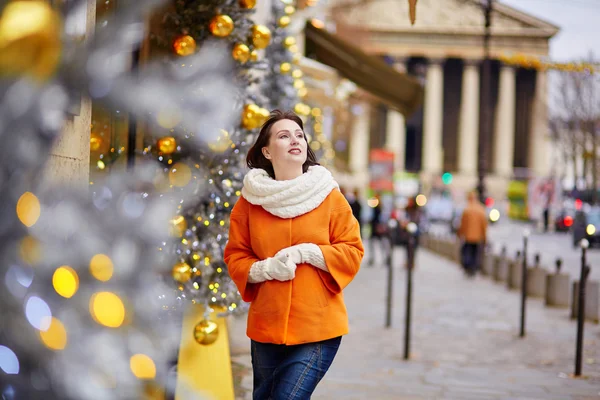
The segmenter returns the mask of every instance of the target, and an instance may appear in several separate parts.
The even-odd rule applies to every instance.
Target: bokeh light
[[[52,280],[53,286],[56,292],[63,297],[67,298],[71,298],[77,291],[79,287],[79,278],[75,270],[68,266],[62,266],[57,268],[53,275]]]
[[[91,275],[98,280],[105,282],[111,279],[113,275],[114,268],[112,260],[108,256],[104,254],[97,254],[92,257],[89,268]]]
[[[15,353],[9,348],[5,346],[0,345],[0,370],[7,374],[18,374],[20,369],[20,365],[17,357]]]
[[[94,320],[98,323],[107,327],[116,328],[121,326],[125,318],[125,308],[123,302],[117,295],[111,292],[100,292],[93,295],[90,300],[90,312]]]
[[[192,176],[191,169],[185,164],[181,163],[177,163],[170,169],[169,176],[169,182],[174,186],[179,187],[183,187],[187,185],[190,181]]]
[[[417,194],[415,201],[418,206],[422,207],[426,205],[427,203],[427,199],[425,195],[421,194],[419,194],[418,196]]]
[[[17,203],[16,209],[17,215],[19,219],[24,225],[28,227],[32,227],[36,223],[40,216],[41,210],[40,203],[38,199],[33,193],[29,192],[25,192],[19,199]]]
[[[130,368],[134,375],[139,379],[154,379],[156,376],[156,367],[154,361],[148,356],[144,354],[134,354],[130,359]]]
[[[49,349],[56,350],[61,350],[65,348],[67,343],[67,333],[65,328],[61,321],[53,317],[48,318],[48,320],[44,323],[48,323],[49,327],[47,330],[38,332],[42,341]]]
[[[50,324],[50,318],[52,315],[50,308],[46,302],[40,298],[36,296],[31,296],[27,301],[25,307],[25,314],[27,319],[32,326],[39,330],[45,331],[49,328]]]

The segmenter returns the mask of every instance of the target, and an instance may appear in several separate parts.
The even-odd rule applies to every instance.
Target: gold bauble
[[[219,135],[216,140],[208,142],[208,145],[211,150],[215,152],[221,153],[226,151],[233,143],[230,138],[229,133],[225,130],[221,129]]]
[[[292,58],[292,62],[295,64],[297,64],[301,61],[302,57],[303,56],[299,53],[295,53]]]
[[[291,23],[291,18],[288,16],[286,15],[279,18],[278,23],[279,27],[285,28],[286,27]]]
[[[261,126],[267,121],[270,116],[270,112],[268,109],[264,108],[260,108],[258,112],[256,117],[258,121],[258,125]]]
[[[260,108],[255,104],[248,104],[244,106],[242,114],[242,126],[249,130],[255,129],[260,125],[258,122],[257,117],[260,113]]]
[[[294,110],[297,114],[305,116],[310,114],[310,107],[307,105],[302,103],[298,103],[294,106]]]
[[[280,72],[284,74],[286,74],[290,72],[291,68],[291,64],[287,62],[285,62],[280,65]]]
[[[294,44],[294,45],[289,46],[288,50],[292,53],[295,54],[293,53],[298,53],[299,50],[297,45]]]
[[[227,15],[217,15],[210,21],[209,28],[210,32],[215,36],[220,37],[226,37],[230,35],[234,28],[234,24],[232,19]]]
[[[244,44],[240,43],[238,43],[233,47],[232,52],[232,56],[234,59],[242,64],[246,63],[250,58],[250,50],[248,46]]]
[[[266,26],[262,25],[254,25],[252,28],[252,41],[254,45],[257,49],[262,49],[266,48],[269,44],[271,39],[271,32]]]
[[[192,269],[188,263],[181,262],[174,265],[172,269],[172,275],[173,279],[179,283],[185,283],[189,281],[192,277]]]
[[[305,85],[304,81],[300,79],[296,79],[293,85],[295,89],[300,89],[304,87],[305,87]]]
[[[186,220],[183,216],[179,215],[172,218],[170,219],[169,224],[169,232],[172,237],[176,237],[181,238],[185,232],[187,228],[187,222]]]
[[[178,187],[183,187],[187,185],[190,181],[192,177],[192,173],[190,167],[183,163],[175,163],[171,168],[169,172],[169,181],[171,185]]]
[[[194,331],[194,337],[196,342],[202,345],[209,345],[214,343],[218,339],[219,333],[218,326],[215,322],[207,320],[202,320],[195,326]]]
[[[197,46],[196,42],[194,38],[188,35],[178,37],[173,44],[173,48],[176,54],[183,57],[188,56],[194,54]]]
[[[283,42],[284,46],[288,47],[292,46],[296,44],[296,40],[294,37],[290,36],[289,36],[285,38]]]
[[[0,17],[0,76],[28,75],[40,81],[44,81],[50,78],[55,73],[60,61],[62,43],[61,39],[62,25],[60,15],[45,1],[13,1],[7,3]]]
[[[250,54],[250,60],[254,62],[258,60],[258,51],[256,50],[252,50]]]
[[[294,13],[296,11],[294,6],[290,5],[289,5],[284,8],[284,12],[288,15],[290,15]]]
[[[168,137],[163,137],[158,139],[157,142],[157,147],[158,149],[162,154],[169,155],[176,151],[177,145],[176,139],[174,137],[166,136]]]
[[[298,90],[298,95],[300,98],[304,98],[307,94],[307,92],[308,92],[306,88],[302,88]]]
[[[298,69],[297,69],[292,72],[292,77],[296,79],[298,79],[302,77],[303,75],[302,71]]]
[[[241,7],[247,9],[251,9],[255,7],[257,2],[256,0],[239,0],[238,3],[240,6]]]
[[[90,149],[93,153],[99,150],[101,146],[103,141],[101,137],[95,133],[91,133],[90,140]]]

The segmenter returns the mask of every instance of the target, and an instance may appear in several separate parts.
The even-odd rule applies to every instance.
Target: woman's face
[[[270,131],[270,137],[268,145],[262,148],[263,155],[271,161],[275,170],[282,168],[301,166],[307,161],[307,142],[305,138],[304,133],[298,124],[292,120],[284,119],[273,124]]]

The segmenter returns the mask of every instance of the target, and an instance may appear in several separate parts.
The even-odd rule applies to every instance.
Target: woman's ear
[[[263,155],[266,159],[270,160],[271,158],[270,152],[269,152],[267,147],[263,147],[261,150]]]

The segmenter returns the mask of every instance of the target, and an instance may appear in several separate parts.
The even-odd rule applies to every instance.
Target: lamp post
[[[478,167],[478,180],[477,189],[480,201],[484,204],[486,195],[485,176],[487,169],[489,156],[487,155],[488,141],[491,135],[492,127],[491,98],[491,76],[490,41],[491,34],[490,30],[491,24],[491,13],[493,5],[493,0],[483,0],[482,6],[484,14],[484,33],[483,48],[484,54],[482,66],[482,79],[481,106],[483,107],[482,120],[480,127],[481,131],[479,136],[478,149],[479,156]]]

